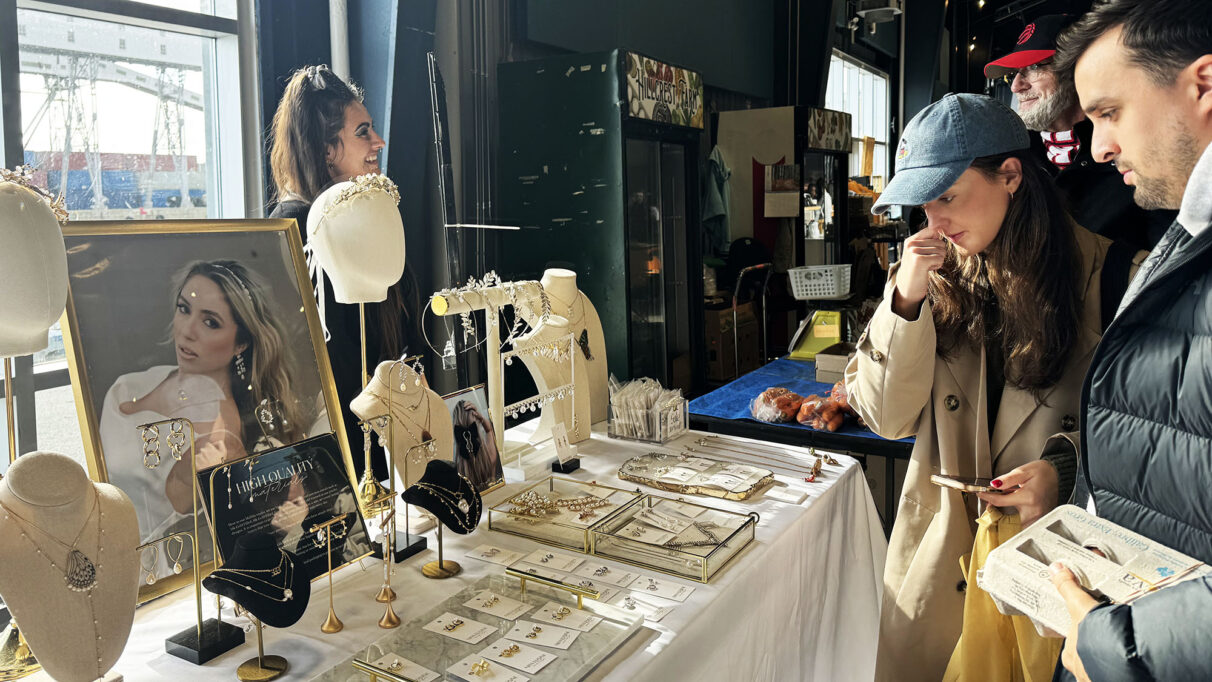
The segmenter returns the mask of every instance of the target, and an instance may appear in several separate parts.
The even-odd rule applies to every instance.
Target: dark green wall
[[[773,92],[772,40],[774,35],[773,3],[760,0],[580,0],[518,0],[521,24],[527,39],[581,53],[625,48],[668,63],[699,71],[709,85],[770,100]]]

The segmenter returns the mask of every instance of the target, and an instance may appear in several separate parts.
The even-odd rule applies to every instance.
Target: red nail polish
[[[1003,484],[1001,480],[999,479],[995,479],[991,481],[991,485],[996,488],[1000,488]]]

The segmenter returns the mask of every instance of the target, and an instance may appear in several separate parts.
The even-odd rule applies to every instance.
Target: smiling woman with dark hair
[[[296,220],[303,243],[308,242],[306,227],[311,206],[318,195],[329,186],[365,174],[380,174],[380,154],[386,143],[375,130],[372,117],[363,103],[363,91],[356,85],[343,80],[324,65],[302,67],[291,74],[273,119],[270,136],[270,164],[277,202],[269,217]],[[337,304],[329,281],[323,284],[325,323],[330,335],[327,346],[350,446],[363,442],[356,416],[349,410],[349,403],[361,392],[362,337],[357,307]],[[368,366],[400,357],[419,346],[415,341],[420,335],[411,311],[421,308],[411,270],[406,270],[402,280],[388,289],[386,301],[365,305],[366,351]],[[372,457],[378,480],[388,477],[385,457]],[[362,476],[364,457],[353,457],[356,475]],[[383,452],[377,444],[372,445],[373,452]]]

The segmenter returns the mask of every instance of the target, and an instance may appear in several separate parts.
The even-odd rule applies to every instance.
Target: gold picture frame
[[[294,220],[205,220],[163,221],[83,221],[68,223],[63,230],[68,255],[69,291],[61,326],[87,463],[92,479],[117,485],[133,499],[139,519],[141,543],[169,535],[177,524],[192,529],[192,512],[168,491],[180,475],[172,467],[184,464],[193,485],[194,477],[187,453],[175,463],[164,447],[164,469],[152,475],[136,426],[163,418],[157,411],[191,419],[198,431],[198,468],[202,470],[321,433],[335,433],[351,485],[356,487],[350,450],[298,229]],[[192,583],[189,567],[140,588],[141,603]],[[212,567],[209,524],[197,544],[207,555],[200,560],[204,574]]]

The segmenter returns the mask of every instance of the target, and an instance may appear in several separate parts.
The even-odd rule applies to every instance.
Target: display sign
[[[623,53],[626,60],[626,71],[628,110],[632,117],[687,127],[704,128],[704,106],[703,85],[701,75],[687,69],[676,67],[633,53]]]
[[[248,534],[270,534],[278,540],[282,548],[294,554],[313,580],[328,571],[325,543],[314,542],[315,535],[308,529],[339,516],[344,516],[344,534],[334,534],[332,541],[332,565],[334,569],[370,554],[371,549],[352,483],[342,462],[342,456],[334,434],[330,433],[222,465],[198,474],[199,483],[214,529],[220,557],[230,556],[239,537]]]

